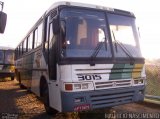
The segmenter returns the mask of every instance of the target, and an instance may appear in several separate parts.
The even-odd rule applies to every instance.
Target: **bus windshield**
[[[124,52],[128,52],[133,57],[142,57],[139,45],[138,36],[135,24],[135,18],[124,16],[117,15],[113,14],[108,14],[108,18],[110,30],[111,35],[112,39],[113,46],[115,57],[127,57],[127,54]]]
[[[102,57],[100,58],[109,57],[113,56],[111,54],[111,53],[108,39],[106,23],[105,17],[105,13],[103,12],[87,10],[73,9],[75,10],[71,9],[67,8],[69,9],[64,9],[62,10],[60,15],[61,21],[61,25],[63,32],[62,49],[61,56],[64,57],[80,57],[82,58],[91,57],[94,53],[97,47],[99,47],[99,44],[102,44],[98,51],[98,52],[96,55],[96,57]]]
[[[14,52],[10,50],[9,50],[5,52],[5,64],[14,64]]]
[[[14,64],[14,51],[12,50],[0,50],[0,64]]]
[[[62,33],[62,41],[61,45],[62,49],[61,54],[62,57],[79,57],[84,58],[88,57],[105,58],[111,58],[113,53],[116,58],[124,58],[131,57],[138,58],[142,57],[141,55],[138,38],[137,30],[135,24],[135,18],[122,15],[113,14],[105,12],[90,10],[74,9],[70,8],[66,8],[61,11],[60,16],[61,25]],[[109,44],[111,44],[111,42],[113,46],[113,50],[111,54],[111,48]],[[110,35],[112,39],[108,39]],[[131,54],[130,56],[127,54]],[[107,30],[110,29],[110,31]],[[98,51],[95,50],[98,49]],[[107,18],[108,20],[105,19]]]

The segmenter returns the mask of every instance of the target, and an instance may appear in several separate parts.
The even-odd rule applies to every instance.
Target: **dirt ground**
[[[15,79],[14,81],[6,80],[4,81],[0,80],[0,119],[49,119],[98,119],[105,119],[110,118],[114,119],[123,118],[129,119],[127,118],[140,118],[148,116],[148,118],[153,117],[160,118],[160,105],[157,105],[149,103],[135,103],[118,106],[114,107],[111,110],[107,109],[78,113],[59,113],[55,116],[50,115],[46,115],[44,107],[41,101],[33,94],[29,92],[28,92],[24,89],[20,89],[17,81]]]

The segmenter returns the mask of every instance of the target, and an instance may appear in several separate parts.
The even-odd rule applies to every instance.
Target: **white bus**
[[[146,78],[144,66],[144,59],[141,54],[138,34],[135,22],[135,17],[133,13],[127,11],[99,6],[79,3],[71,2],[59,2],[52,5],[37,22],[26,35],[22,41],[19,44],[15,50],[16,55],[16,74],[21,86],[24,86],[43,99],[46,110],[48,113],[67,112],[89,110],[115,106],[132,102],[143,101],[144,97],[145,81]]]

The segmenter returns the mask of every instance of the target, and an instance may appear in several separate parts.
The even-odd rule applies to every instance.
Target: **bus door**
[[[51,15],[49,15],[46,19],[46,34],[45,38],[46,40],[44,46],[45,44],[44,49],[44,54],[43,52],[45,60],[45,61],[48,66],[49,79],[54,81],[55,79],[56,81],[56,72],[57,74],[56,69],[56,37],[53,33],[53,28],[52,30],[53,25],[51,17]]]
[[[48,66],[49,78],[48,86],[49,90],[49,99],[53,101],[50,101],[51,104],[50,105],[56,109],[60,108],[60,104],[57,103],[57,97],[60,97],[59,83],[59,80],[57,78],[57,65],[58,67],[57,62],[57,35],[53,34],[53,29],[54,25],[52,21],[53,21],[54,16],[56,16],[56,14],[53,10],[49,16],[48,16],[46,20],[47,23],[46,27],[47,25],[46,32],[47,30],[46,37],[47,41],[45,43],[45,56],[46,62]]]

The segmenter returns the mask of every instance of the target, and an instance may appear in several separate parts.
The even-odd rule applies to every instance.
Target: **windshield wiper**
[[[94,51],[91,56],[92,58],[96,57],[102,47],[104,42],[99,42],[94,50]]]
[[[90,57],[90,65],[93,66],[95,65],[95,62],[93,62],[96,57],[98,54],[103,45],[104,44],[105,44],[105,48],[107,52],[107,48],[106,39],[106,37],[103,43],[103,41],[98,43],[95,49],[94,50],[94,51]]]
[[[117,40],[116,41],[115,35],[113,29],[112,31],[113,37],[116,44],[118,44],[123,51],[129,58],[131,62],[130,63],[132,66],[134,64],[135,60],[133,56],[129,51],[122,43]],[[116,51],[118,52],[117,45],[116,47]]]

